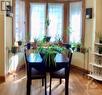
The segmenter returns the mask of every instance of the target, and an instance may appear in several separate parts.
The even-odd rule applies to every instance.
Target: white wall
[[[86,8],[92,8],[93,13],[91,14],[93,15],[92,18],[93,19],[85,19],[85,47],[89,49],[90,50],[88,54],[88,51],[86,54],[85,52],[85,56],[83,53],[76,53],[78,52],[74,53],[73,58],[72,64],[79,67],[86,69],[90,69],[88,68],[89,64],[89,63],[92,59],[90,58],[92,58],[91,53],[92,49],[93,51],[94,41],[95,28],[96,26],[94,24],[96,19],[95,14],[94,10],[95,12],[95,1],[97,0],[85,0],[86,4]]]

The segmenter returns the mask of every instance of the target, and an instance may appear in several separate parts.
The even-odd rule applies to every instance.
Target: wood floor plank
[[[82,75],[81,73],[74,70],[72,70],[70,74],[69,85],[69,95],[102,95],[102,83],[97,81],[93,80],[92,79]],[[19,73],[14,77],[11,75],[8,77],[6,82],[1,84],[0,85],[0,95],[26,95],[26,75],[25,71],[23,71]],[[65,88],[64,87],[64,82],[65,84],[64,79],[61,85],[59,85],[59,80],[54,79],[52,83],[52,95],[64,95]],[[31,95],[44,95],[44,87],[42,87],[41,82],[41,80],[34,80],[32,83],[31,91]],[[49,76],[47,76],[47,93],[49,93]]]

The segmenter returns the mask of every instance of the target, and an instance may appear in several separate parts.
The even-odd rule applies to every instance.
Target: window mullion
[[[46,16],[45,20],[47,20],[48,18],[48,3],[46,3]],[[48,27],[45,27],[45,35],[49,34],[48,33]],[[46,22],[47,21],[45,21],[45,22]],[[45,24],[45,26],[46,26],[46,25]]]

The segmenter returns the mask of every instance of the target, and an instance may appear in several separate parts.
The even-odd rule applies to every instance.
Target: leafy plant
[[[44,36],[43,41],[44,42],[49,42],[51,38],[50,36]]]
[[[50,65],[48,66],[53,65],[55,66],[56,64],[54,60],[54,58],[57,53],[61,53],[64,49],[65,48],[55,45],[50,45],[52,46],[47,46],[49,47],[45,48],[42,46],[41,46],[37,48],[37,53],[38,51],[45,60],[45,62],[49,64]]]
[[[78,51],[79,53],[82,46],[81,43],[79,43],[73,42],[72,44],[71,42],[72,49]]]

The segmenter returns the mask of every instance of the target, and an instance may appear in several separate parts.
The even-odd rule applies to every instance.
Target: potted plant
[[[17,51],[17,48],[19,47],[13,46],[11,47],[11,51],[14,55]]]
[[[28,41],[26,45],[27,49],[30,49],[31,47],[31,43],[29,42]]]
[[[80,42],[79,44],[78,42],[76,48],[78,53],[79,51],[80,53],[81,46]]]
[[[96,36],[99,41],[99,43],[102,43],[102,32],[96,32]]]
[[[50,36],[44,36],[43,41],[44,42],[49,42],[51,38]]]
[[[18,45],[21,46],[22,45],[22,41],[18,41]]]
[[[57,64],[54,62],[54,58],[58,52],[60,53],[65,49],[63,47],[56,45],[50,45],[52,46],[47,46],[49,47],[45,48],[42,46],[41,46],[37,48],[37,52],[39,52],[42,58],[45,58],[45,63],[50,64],[48,66],[52,65],[55,66]]]
[[[102,32],[96,32],[96,36],[98,39],[100,44],[102,44]],[[99,54],[102,54],[102,47],[100,45],[99,48]]]

